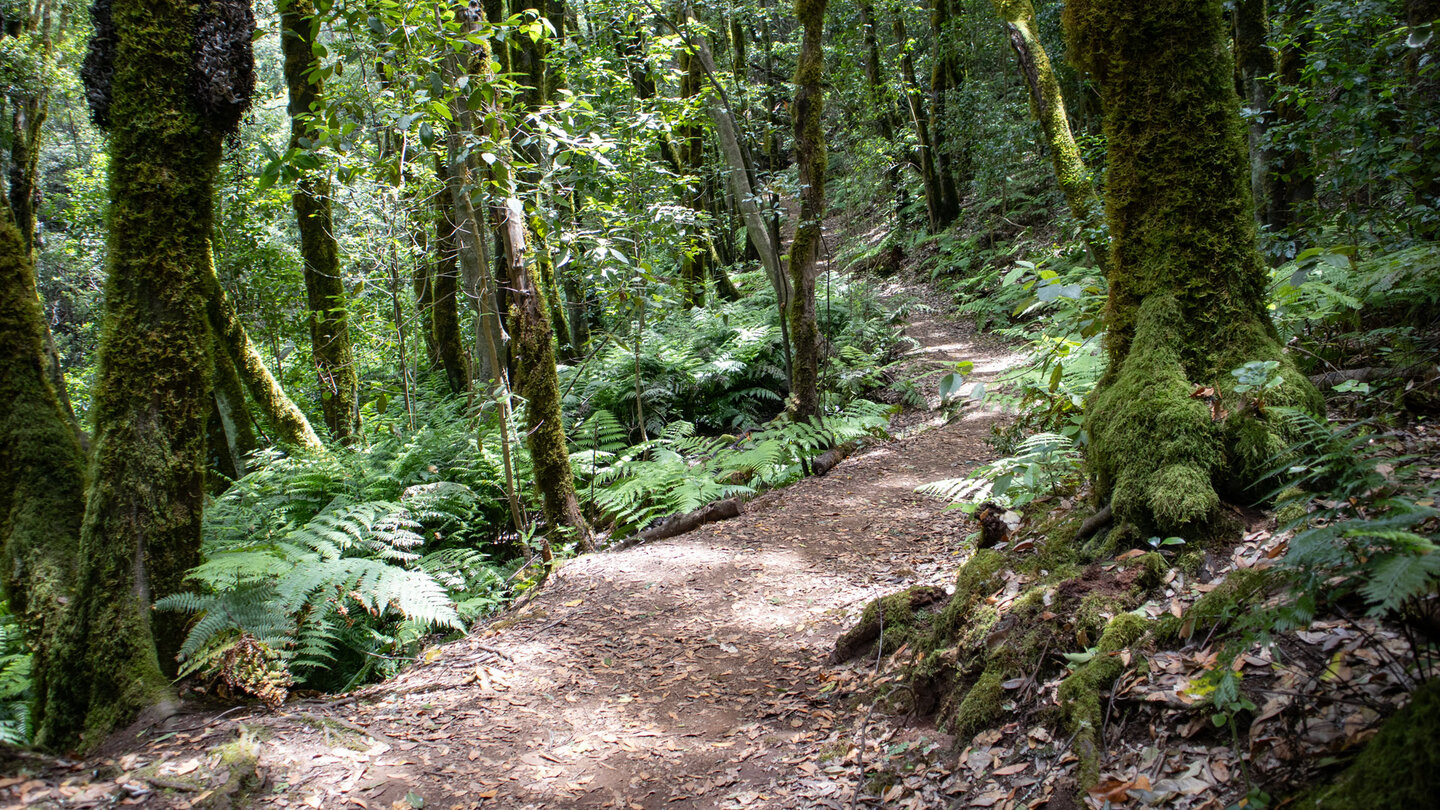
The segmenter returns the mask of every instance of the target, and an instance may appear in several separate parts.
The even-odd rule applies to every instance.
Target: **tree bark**
[[[943,198],[934,158],[935,152],[923,100],[917,87],[914,61],[904,19],[904,8],[896,8],[892,21],[892,29],[900,50],[902,90],[917,138],[917,164],[920,173],[926,201],[929,232],[937,233],[953,220],[953,214],[945,210]]]
[[[358,380],[349,330],[346,296],[332,217],[329,179],[322,173],[308,173],[301,177],[292,199],[300,235],[313,355],[320,386],[324,419],[333,437],[344,444],[352,441],[358,426]],[[317,21],[312,0],[283,0],[281,10],[284,71],[288,88],[292,148],[303,148],[317,136],[308,118],[322,102],[321,87],[314,73],[318,66],[313,51]]]
[[[211,408],[212,342],[206,314],[213,208],[213,183],[224,137],[235,130],[254,84],[250,40],[255,25],[248,6],[213,3],[201,7],[178,0],[112,0],[86,63],[111,69],[87,72],[93,113],[110,128],[110,205],[104,323],[91,411],[95,430],[85,514],[81,529],[77,600],[63,645],[64,695],[51,694],[39,738],[54,747],[72,743],[83,729],[87,744],[96,744],[111,729],[145,711],[162,716],[174,706],[169,677],[186,619],[152,614],[152,600],[178,591],[189,569],[199,562],[206,443],[205,424]],[[196,57],[195,41],[204,32],[228,70],[213,76],[222,92],[209,94],[190,83]]]
[[[51,689],[66,676],[59,653],[74,597],[80,528],[84,511],[85,457],[46,372],[44,315],[37,291],[33,266],[20,234],[6,216],[0,219],[0,401],[7,403],[0,411],[0,586],[33,654],[33,726],[47,730],[60,726],[72,732],[73,717],[51,718]],[[41,738],[42,745],[65,744],[69,734]],[[61,700],[60,712],[74,711]]]
[[[1228,32],[1220,0],[1070,0],[1065,11],[1071,52],[1098,85],[1106,113],[1105,133],[1108,142],[1107,211],[1111,235],[1106,346],[1109,364],[1087,404],[1088,460],[1100,501],[1109,501],[1116,519],[1149,532],[1196,536],[1218,529],[1220,497],[1242,497],[1267,471],[1274,454],[1285,446],[1279,428],[1245,405],[1230,371],[1252,361],[1276,361],[1283,383],[1265,400],[1322,412],[1321,397],[1284,351],[1265,308],[1266,271],[1255,246],[1255,226],[1244,135],[1226,41]],[[1213,387],[1232,416],[1216,421],[1206,402],[1194,396],[1196,388]]]
[[[1072,213],[1084,230],[1084,239],[1092,260],[1103,271],[1107,263],[1108,251],[1103,228],[1103,211],[1089,172],[1082,159],[1071,131],[1059,82],[1043,45],[1039,42],[1033,5],[1029,0],[991,0],[1005,26],[1021,72],[1030,93],[1032,108],[1041,125],[1057,180]]]
[[[259,351],[251,341],[228,296],[214,272],[213,264],[207,260],[209,267],[206,278],[207,316],[218,350],[225,354],[256,405],[275,433],[276,442],[305,454],[324,451],[323,443],[302,411],[286,393],[268,369]]]
[[[800,422],[820,417],[818,382],[819,334],[816,321],[815,290],[823,219],[825,212],[825,175],[827,158],[823,127],[823,28],[827,0],[795,0],[795,12],[803,27],[802,42],[797,62],[794,114],[794,133],[799,171],[801,211],[790,253],[789,273],[792,291],[788,315],[794,352],[790,387],[794,418]]]
[[[1274,154],[1268,144],[1267,125],[1273,116],[1271,101],[1274,89],[1269,78],[1275,72],[1276,62],[1268,44],[1268,19],[1267,0],[1237,0],[1234,7],[1234,37],[1237,66],[1243,100],[1250,110],[1247,134],[1250,164],[1250,182],[1259,222],[1267,223],[1275,219],[1271,209],[1276,196],[1273,170]]]
[[[439,364],[443,369],[452,394],[461,394],[470,389],[470,376],[462,336],[458,305],[459,265],[456,222],[452,213],[454,205],[449,193],[449,169],[444,159],[437,158],[436,165],[437,174],[445,186],[437,196],[435,206],[436,245],[430,279],[431,329]]]

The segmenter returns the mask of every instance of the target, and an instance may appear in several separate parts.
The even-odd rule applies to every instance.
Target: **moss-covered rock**
[[[1309,792],[1293,805],[1300,810],[1368,810],[1372,808],[1419,808],[1440,806],[1440,680],[1432,680],[1415,691],[1410,704],[1388,720],[1355,760],[1332,784]]]

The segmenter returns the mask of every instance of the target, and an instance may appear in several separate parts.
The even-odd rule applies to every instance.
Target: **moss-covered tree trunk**
[[[213,262],[207,261],[208,268],[206,277],[207,315],[214,336],[216,349],[226,356],[256,406],[269,424],[277,442],[289,448],[304,453],[321,452],[324,445],[306,416],[286,393],[267,367],[259,351],[251,341],[230,300],[214,271]]]
[[[28,253],[20,234],[6,216],[0,216],[0,402],[7,403],[0,410],[0,585],[33,653],[33,724],[47,728],[51,688],[62,674],[57,657],[69,603],[73,601],[80,527],[84,509],[85,460],[67,413],[63,410],[46,371],[45,322]]]
[[[292,199],[298,226],[312,342],[312,354],[318,376],[325,422],[334,439],[346,444],[352,440],[357,428],[357,374],[354,364],[345,291],[333,221],[329,179],[322,171],[303,174]],[[310,116],[322,102],[317,61],[313,50],[318,22],[311,0],[283,0],[280,4],[285,75],[288,89],[292,148],[303,149],[317,138]]]
[[[1004,23],[1022,75],[1030,92],[1032,108],[1041,125],[1057,180],[1072,213],[1084,229],[1085,241],[1093,261],[1103,269],[1108,258],[1108,247],[1103,236],[1103,211],[1089,172],[1082,159],[1071,130],[1060,85],[1046,51],[1038,38],[1034,9],[1030,0],[992,0],[995,10]]]
[[[956,212],[946,210],[935,161],[935,152],[923,98],[916,83],[916,72],[911,42],[908,36],[904,18],[905,8],[896,8],[893,13],[892,25],[893,33],[900,51],[902,90],[917,140],[916,161],[921,178],[925,197],[930,232],[937,233],[952,221]]]
[[[503,265],[509,282],[509,314],[512,354],[515,361],[515,390],[525,400],[526,434],[536,486],[542,498],[542,511],[550,528],[568,539],[573,538],[584,551],[592,548],[589,525],[579,510],[562,417],[552,322],[547,297],[537,265],[550,257],[537,257],[527,242],[527,218],[523,203],[516,193],[517,178],[506,154],[488,166],[493,193],[491,211],[494,226],[501,239]],[[512,64],[526,76],[529,86],[521,95],[521,101],[534,110],[543,104],[545,83],[542,54],[536,41],[522,36],[519,47],[512,51]],[[496,108],[489,107],[482,125],[497,142],[501,132]],[[540,156],[532,151],[528,156],[532,163]]]
[[[788,313],[794,354],[791,377],[791,397],[794,417],[800,421],[819,417],[818,381],[819,335],[816,319],[815,292],[822,225],[825,209],[825,175],[827,160],[823,126],[823,96],[822,83],[824,68],[823,35],[826,0],[795,0],[795,13],[803,28],[801,48],[797,59],[794,132],[798,165],[801,205],[800,218],[790,252],[789,272],[792,291]]]
[[[435,219],[436,233],[434,257],[430,274],[430,327],[440,366],[443,370],[452,393],[459,394],[469,390],[470,379],[459,317],[458,295],[459,265],[456,225],[452,212],[453,204],[447,201],[449,179],[448,168],[443,160],[437,160],[437,173],[447,186],[437,195]]]
[[[1320,409],[1319,395],[1284,352],[1265,309],[1265,272],[1256,248],[1247,158],[1221,0],[1069,0],[1065,13],[1072,54],[1097,83],[1105,107],[1109,162],[1106,205],[1111,237],[1106,346],[1109,366],[1087,403],[1088,460],[1100,499],[1109,501],[1116,517],[1152,533],[1192,533],[1212,526],[1222,496],[1241,497],[1285,444],[1264,413],[1236,392],[1231,370],[1254,361],[1275,361],[1283,383],[1266,397],[1266,403]],[[1221,401],[1215,410],[1201,397],[1212,387]]]
[[[96,5],[96,32],[84,70],[93,117],[110,130],[109,227],[104,322],[91,410],[95,431],[86,507],[81,533],[77,599],[61,652],[64,674],[49,695],[38,737],[47,745],[69,745],[83,729],[87,745],[97,743],[108,731],[148,710],[164,713],[173,702],[169,678],[186,620],[152,613],[153,600],[177,591],[189,569],[199,561],[206,449],[206,419],[210,415],[213,343],[207,319],[214,179],[224,137],[235,130],[253,89],[252,18],[248,3],[215,0],[198,5],[178,0],[112,0],[108,7]]]

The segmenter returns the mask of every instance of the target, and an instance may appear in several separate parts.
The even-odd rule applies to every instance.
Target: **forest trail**
[[[999,415],[969,404],[949,425],[936,410],[912,410],[896,417],[893,441],[866,445],[824,477],[807,479],[749,502],[742,516],[663,541],[566,562],[534,599],[463,639],[435,648],[403,676],[339,700],[292,702],[275,712],[252,706],[220,716],[188,715],[152,731],[135,749],[112,759],[119,773],[106,783],[71,778],[67,808],[125,791],[148,807],[204,807],[205,794],[175,789],[187,775],[223,767],[207,749],[244,732],[259,742],[259,767],[267,782],[246,806],[342,808],[564,808],[848,807],[861,778],[853,749],[858,735],[907,734],[947,742],[933,729],[882,729],[882,719],[839,697],[871,670],[874,662],[827,663],[833,644],[870,599],[912,584],[947,585],[969,549],[967,518],[914,491],[922,483],[960,475],[993,455],[984,440]],[[974,380],[992,381],[1020,358],[975,335],[973,327],[948,319],[938,300],[914,310],[906,334],[915,341],[900,372],[912,378],[963,359],[975,363]],[[927,289],[894,282],[888,294],[939,298]],[[16,783],[0,793],[0,802],[20,798]],[[934,392],[936,376],[920,381],[920,390]],[[64,778],[31,788],[52,790]]]

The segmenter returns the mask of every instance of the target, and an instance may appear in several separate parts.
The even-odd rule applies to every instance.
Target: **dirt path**
[[[921,483],[963,474],[991,453],[983,440],[997,416],[975,407],[947,425],[932,412],[911,412],[898,421],[908,437],[864,448],[822,478],[813,478],[755,500],[742,516],[671,540],[577,559],[565,565],[535,599],[477,634],[431,650],[424,665],[337,703],[293,703],[276,712],[248,708],[192,729],[182,720],[118,766],[126,772],[149,766],[152,779],[116,777],[142,805],[188,806],[200,796],[166,791],[167,775],[222,765],[195,753],[241,729],[259,741],[259,765],[268,780],[254,807],[450,807],[559,808],[847,807],[860,779],[852,743],[863,724],[874,740],[881,725],[837,697],[866,664],[827,665],[833,642],[871,598],[914,583],[946,584],[970,547],[966,518],[913,491]],[[992,379],[1018,358],[975,337],[972,329],[943,317],[937,301],[915,314],[907,332],[917,343],[905,374],[964,359],[976,364],[976,379]],[[71,796],[95,787],[76,781]]]

